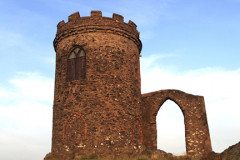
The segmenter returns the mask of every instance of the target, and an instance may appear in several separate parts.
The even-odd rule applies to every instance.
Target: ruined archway
[[[185,132],[186,150],[188,155],[195,157],[200,157],[203,155],[207,154],[212,151],[211,143],[206,114],[204,99],[202,96],[191,95],[178,90],[161,90],[159,91],[153,92],[141,95],[142,114],[143,130],[143,138],[145,146],[150,149],[157,149],[157,143],[156,116],[159,109],[166,100],[170,99],[176,103],[182,111],[184,116]]]
[[[185,129],[184,120],[184,116],[181,109],[180,108],[175,102],[170,99],[166,99],[166,101],[161,105],[159,110],[156,116],[157,139],[157,149],[160,149],[166,151],[164,152],[169,152],[175,155],[179,155],[185,153],[186,153]]]
[[[65,122],[64,126],[63,133],[64,146],[66,151],[72,151],[79,147],[84,147],[84,139],[86,139],[86,132],[87,134],[86,127],[87,127],[86,124],[85,120],[81,114],[77,112],[75,112],[71,114]]]

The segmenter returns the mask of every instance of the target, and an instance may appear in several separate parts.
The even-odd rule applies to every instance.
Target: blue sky
[[[240,128],[240,102],[238,101],[240,93],[240,68],[239,64],[240,54],[240,0],[197,0],[193,1],[179,0],[120,0],[116,1],[112,0],[101,1],[97,0],[90,0],[86,1],[80,0],[0,0],[0,51],[1,61],[0,66],[1,70],[0,79],[0,159],[13,160],[41,160],[51,149],[52,121],[52,114],[55,68],[55,54],[53,45],[58,23],[63,20],[67,23],[69,14],[79,11],[81,17],[90,16],[91,10],[101,10],[104,17],[112,17],[113,12],[122,15],[126,23],[131,19],[137,26],[143,46],[140,61],[142,94],[163,89],[177,89],[191,94],[204,96],[213,151],[221,152],[230,146],[239,142]],[[186,151],[185,145],[183,116],[178,106],[173,102],[169,100],[164,103],[157,116],[158,136],[158,148],[175,154],[180,154]]]

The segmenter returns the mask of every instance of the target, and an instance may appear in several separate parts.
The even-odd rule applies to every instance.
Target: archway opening
[[[86,133],[84,129],[86,128],[85,121],[79,113],[75,112],[68,118],[68,119],[66,123],[66,127],[64,132],[66,132],[66,135],[64,137],[65,143],[65,147],[66,151],[72,151],[79,147],[83,147],[83,142],[85,138],[86,140]]]
[[[168,153],[172,153],[174,155],[182,155],[186,153],[185,131],[184,118],[184,116],[180,108],[175,102],[171,100],[168,100],[163,103],[158,112],[156,117],[157,135],[157,149],[159,149],[164,151]]]

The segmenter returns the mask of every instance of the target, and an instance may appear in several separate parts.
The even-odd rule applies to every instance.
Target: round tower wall
[[[123,21],[122,16],[114,14],[115,19],[107,18],[99,16],[100,12],[93,11],[90,17],[81,17],[81,24],[77,12],[70,16],[68,23],[59,22],[58,27],[58,31],[54,43],[56,54],[55,90],[54,97],[53,120],[52,153],[57,156],[66,155],[88,155],[94,153],[100,157],[113,156],[117,156],[126,155],[133,156],[143,149],[141,138],[141,130],[140,123],[135,123],[138,118],[140,121],[140,99],[141,95],[140,88],[139,56],[141,49],[141,42],[137,35],[136,26],[123,23],[119,26],[107,22],[113,20]],[[67,62],[70,53],[75,47],[79,47],[84,50],[86,57],[86,76],[77,80],[67,81]],[[107,21],[104,26],[105,19]]]

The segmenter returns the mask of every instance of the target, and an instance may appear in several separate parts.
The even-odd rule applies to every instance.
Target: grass
[[[152,158],[148,158],[151,157],[151,153],[147,152],[142,152],[142,154],[134,158],[130,159],[113,159],[116,160],[198,160],[200,159],[192,158],[186,155],[186,153],[184,153],[177,155],[172,156],[174,157],[162,158],[157,158],[159,159]],[[87,158],[83,158],[71,159],[68,160],[114,160],[112,159],[105,159],[99,158],[95,155],[93,155]],[[57,160],[55,159],[50,159],[53,160]]]

